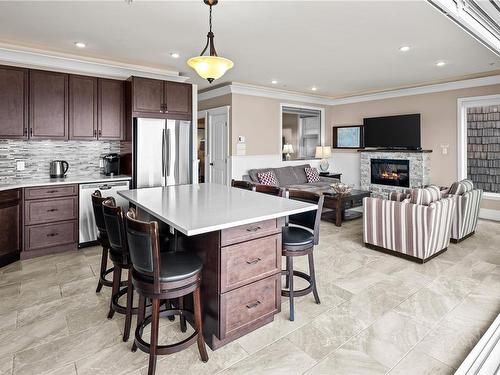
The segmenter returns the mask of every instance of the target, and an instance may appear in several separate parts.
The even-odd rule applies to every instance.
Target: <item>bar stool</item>
[[[137,314],[137,308],[133,308],[133,289],[132,278],[130,270],[132,266],[130,259],[126,237],[122,207],[117,207],[114,198],[109,198],[102,203],[102,211],[110,247],[109,252],[110,258],[114,266],[112,292],[110,304],[110,309],[108,315],[108,319],[112,319],[115,312],[125,315],[125,325],[123,337],[123,341],[128,341],[130,331],[132,314]],[[123,268],[128,270],[128,278],[125,287],[120,288],[120,282]],[[126,306],[120,305],[118,301],[125,294],[127,295]]]
[[[171,354],[183,350],[197,341],[199,353],[203,362],[208,362],[208,357],[203,336],[200,290],[202,267],[202,262],[196,255],[183,252],[160,252],[160,245],[157,221],[145,222],[137,220],[134,209],[130,209],[126,216],[126,232],[130,256],[133,265],[132,272],[132,282],[136,291],[139,295],[139,303],[137,325],[132,351],[140,350],[149,354],[149,362],[148,375],[155,375],[156,361],[157,355]],[[178,315],[195,321],[195,331],[191,336],[175,344],[163,345],[158,345],[158,329],[160,316],[173,316]],[[161,300],[183,297],[193,293],[194,307],[194,314],[182,308],[160,310]],[[151,323],[151,337],[149,345],[142,338],[144,328]],[[145,316],[146,297],[152,301],[152,308],[151,315]]]
[[[291,215],[288,219],[289,224],[282,229],[282,255],[286,257],[286,269],[281,273],[286,276],[286,280],[285,289],[281,291],[281,295],[289,298],[290,308],[290,321],[294,321],[294,298],[307,295],[312,292],[316,303],[320,304],[319,296],[317,291],[315,274],[313,252],[314,246],[319,243],[319,227],[324,199],[323,195],[319,195],[311,192],[294,190],[288,190],[288,197],[292,199],[316,203],[318,207],[317,210]],[[308,256],[309,270],[309,275],[305,273],[293,269],[293,261],[294,257],[303,256]],[[298,277],[307,281],[309,285],[305,288],[300,290],[294,290],[294,277]]]
[[[95,222],[98,230],[98,234],[97,239],[98,243],[102,246],[102,253],[101,262],[98,285],[96,289],[96,293],[100,292],[103,286],[112,287],[113,283],[111,280],[106,279],[107,275],[114,272],[114,267],[107,269],[108,253],[110,246],[104,221],[102,209],[102,203],[109,198],[102,197],[100,190],[96,190],[91,196],[94,215]]]
[[[254,187],[254,191],[265,194],[272,195],[280,197],[284,197],[286,189],[281,188],[276,186],[260,184],[255,184]]]

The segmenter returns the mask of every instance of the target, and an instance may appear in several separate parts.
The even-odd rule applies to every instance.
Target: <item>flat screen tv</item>
[[[403,115],[380,117],[364,118],[364,147],[386,148],[407,149],[420,149],[421,145],[420,120],[420,114]]]

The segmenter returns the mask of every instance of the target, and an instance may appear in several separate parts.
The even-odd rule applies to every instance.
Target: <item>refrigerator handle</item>
[[[168,146],[167,155],[167,177],[171,176],[170,175],[170,156],[171,150],[170,133],[170,129],[167,128],[166,133],[167,131],[167,148]]]
[[[165,129],[163,129],[162,134],[162,177],[165,177],[165,131],[166,133]]]

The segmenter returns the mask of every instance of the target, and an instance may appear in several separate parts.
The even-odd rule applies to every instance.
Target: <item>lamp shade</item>
[[[321,159],[330,157],[331,155],[331,147],[329,146],[317,146],[316,149],[315,157],[317,158],[321,158]]]
[[[235,65],[231,60],[222,57],[214,56],[198,56],[196,57],[190,58],[187,62],[188,65],[196,71],[198,75],[205,79],[209,80],[213,80],[217,79],[221,77],[230,69]]]
[[[283,153],[285,154],[289,154],[294,153],[294,152],[292,144],[285,144],[283,147]]]

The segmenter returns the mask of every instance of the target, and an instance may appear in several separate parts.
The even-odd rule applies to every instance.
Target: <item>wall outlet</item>
[[[24,171],[25,169],[25,161],[21,161],[20,160],[16,161],[16,170],[19,171]]]
[[[245,143],[245,136],[238,136],[238,142],[241,143]]]
[[[442,155],[447,155],[448,153],[449,144],[441,144],[440,147],[441,147],[441,151]]]

